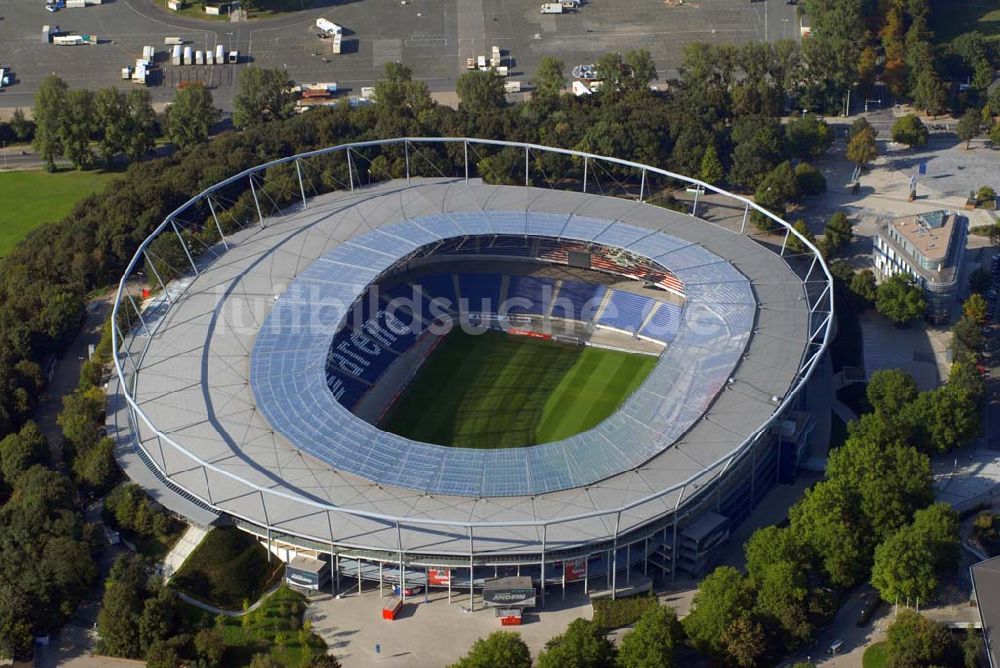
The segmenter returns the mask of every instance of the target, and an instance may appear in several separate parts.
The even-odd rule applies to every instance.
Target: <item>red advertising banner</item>
[[[573,560],[568,560],[564,562],[565,581],[569,582],[581,580],[585,578],[587,574],[588,562],[586,557]]]
[[[549,340],[552,338],[550,334],[517,328],[510,328],[506,330],[508,334],[518,336],[523,336],[540,339]]]
[[[429,569],[428,576],[429,585],[434,586],[447,586],[450,581],[450,570],[446,569]]]

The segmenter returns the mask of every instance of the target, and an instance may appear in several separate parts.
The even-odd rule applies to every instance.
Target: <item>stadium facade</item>
[[[115,305],[115,374],[109,386],[109,430],[118,440],[117,457],[128,475],[166,506],[200,524],[230,522],[261,537],[310,586],[321,583],[315,558],[329,559],[335,592],[370,581],[439,587],[471,594],[495,576],[524,576],[550,587],[581,581],[587,590],[616,590],[635,579],[697,573],[776,481],[790,478],[804,457],[810,424],[802,393],[829,340],[833,308],[832,279],[817,249],[782,220],[738,196],[682,176],[628,161],[533,145],[460,138],[402,138],[339,146],[263,164],[210,187],[172,213],[139,248],[121,281]],[[601,345],[587,337],[606,330],[659,348],[656,367],[617,412],[593,428],[560,441],[518,448],[483,450],[415,442],[373,426],[391,398],[371,399],[405,384],[398,368],[423,356],[435,333],[399,324],[411,322],[530,329],[554,318],[572,323],[576,343]],[[613,277],[622,287],[474,270],[488,262],[506,266],[571,266]],[[695,193],[691,214],[651,204],[667,184],[690,183]],[[779,233],[765,238],[747,234],[753,210],[773,221]],[[525,298],[519,311],[502,313],[488,305],[517,296]],[[520,155],[503,175],[492,174],[493,157]],[[451,305],[432,313],[431,300],[447,296]],[[730,219],[729,227],[697,217],[699,207],[715,220]],[[490,297],[471,307],[463,299]],[[143,284],[157,288],[143,299]],[[662,300],[641,296],[659,290]]]

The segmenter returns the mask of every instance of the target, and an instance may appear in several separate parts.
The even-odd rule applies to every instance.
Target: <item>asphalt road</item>
[[[337,81],[342,88],[357,91],[380,76],[384,62],[402,60],[435,92],[452,91],[468,56],[485,55],[496,44],[513,58],[512,77],[527,82],[542,56],[551,55],[563,59],[568,66],[592,62],[605,51],[647,48],[653,56],[662,79],[675,76],[685,46],[696,41],[724,43],[799,37],[795,8],[781,1],[716,0],[673,7],[661,1],[636,3],[623,0],[590,0],[576,13],[541,15],[537,0],[351,0],[268,19],[241,23],[185,18],[162,10],[151,0],[114,0],[102,5],[47,13],[41,0],[19,0],[3,6],[0,24],[0,63],[14,72],[15,84],[0,91],[0,108],[29,107],[37,84],[49,73],[58,73],[73,87],[131,86],[120,79],[121,68],[133,62],[146,44],[156,47],[162,73],[151,89],[156,102],[168,102],[181,81],[203,80],[213,87],[217,105],[230,109],[240,66],[170,66],[163,37],[182,37],[195,49],[213,48],[217,43],[240,51],[247,61],[270,67],[286,67],[290,77],[298,82]],[[42,43],[41,25],[58,25],[66,32],[98,35],[100,45],[66,47]],[[330,41],[317,38],[314,23],[321,15],[346,27],[342,55],[332,55]]]

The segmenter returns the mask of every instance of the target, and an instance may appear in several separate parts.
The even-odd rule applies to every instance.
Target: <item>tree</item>
[[[141,646],[147,651],[157,642],[167,642],[177,631],[178,600],[174,590],[160,585],[157,590],[144,602],[142,614],[139,621],[139,637]]]
[[[952,329],[952,351],[955,356],[970,355],[978,357],[981,353],[985,344],[985,340],[982,331],[982,326],[972,319],[964,316],[955,323]]]
[[[1000,123],[997,123],[990,129],[989,134],[989,139],[994,148],[1000,147]],[[1000,86],[998,86],[996,90],[1000,90]]]
[[[684,629],[692,643],[699,651],[709,654],[722,655],[726,653],[726,644],[723,639],[724,634],[730,625],[753,606],[754,597],[751,585],[741,574],[732,567],[722,566],[712,571],[699,583],[698,590],[694,597],[691,612],[682,621]]]
[[[872,532],[866,517],[861,511],[860,499],[855,491],[844,481],[832,478],[812,486],[789,510],[791,524],[800,541],[809,547],[816,555],[818,561],[831,583],[837,586],[849,587],[859,582],[867,575],[872,553]]]
[[[45,77],[36,90],[33,112],[36,128],[33,144],[45,164],[47,170],[55,171],[55,159],[61,156],[63,151],[61,142],[63,118],[66,108],[66,94],[69,86],[57,75],[52,74]]]
[[[27,422],[18,433],[11,433],[0,441],[0,477],[12,484],[23,473],[36,464],[44,464],[48,461],[49,449],[46,440],[34,422]]]
[[[294,99],[287,74],[284,70],[276,68],[261,68],[251,65],[242,69],[239,79],[239,87],[233,103],[233,124],[238,128],[255,128],[268,121],[289,118],[294,112]]]
[[[644,611],[637,621],[633,630],[625,635],[620,642],[617,665],[621,668],[670,668],[675,665],[674,656],[675,649],[681,641],[683,631],[673,609],[665,606],[655,606]]]
[[[824,244],[827,255],[832,255],[843,248],[849,245],[853,239],[853,225],[844,212],[837,211],[825,225],[823,234]]]
[[[85,485],[94,493],[101,493],[108,490],[118,478],[118,468],[114,455],[115,442],[111,438],[105,437],[87,451],[74,459],[73,470],[77,480]]]
[[[762,620],[769,621],[773,627],[780,629],[780,637],[785,650],[790,650],[807,641],[811,638],[814,628],[810,620],[809,601],[809,589],[807,583],[807,571],[792,561],[780,561],[767,566],[754,581],[756,593],[755,615]]]
[[[479,113],[489,110],[500,109],[506,106],[506,96],[503,85],[503,81],[493,70],[483,71],[474,70],[463,73],[458,79],[456,86],[461,108],[474,113]]]
[[[925,111],[933,117],[943,113],[947,110],[948,90],[948,84],[944,82],[933,67],[917,68],[916,82],[912,92],[914,106]]]
[[[35,129],[35,123],[27,119],[22,109],[18,106],[13,113],[9,124],[11,129],[14,134],[16,140],[21,141],[28,141],[33,137]]]
[[[919,426],[915,439],[918,447],[928,452],[943,453],[965,445],[969,440],[979,434],[981,425],[981,417],[977,400],[956,388],[945,385],[934,390],[922,393],[917,400],[907,407],[911,421]]]
[[[766,636],[763,626],[749,615],[742,614],[731,622],[724,631],[720,641],[724,648],[724,653],[734,664],[743,668],[749,668],[756,666],[767,650]]]
[[[827,477],[851,488],[858,497],[860,510],[870,525],[875,541],[882,540],[909,522],[914,512],[932,502],[934,498],[930,462],[929,458],[908,444],[895,442],[886,444],[860,439],[852,435],[842,447],[830,452]]]
[[[754,197],[755,203],[782,218],[785,216],[787,203],[797,195],[797,184],[789,161],[782,163],[769,172],[755,192]],[[772,219],[755,210],[751,215],[752,222],[763,231],[771,231],[777,226]]]
[[[224,638],[222,632],[217,628],[206,628],[201,630],[195,635],[194,642],[196,651],[199,657],[204,660],[211,666],[216,666],[220,664],[224,655],[226,647]]]
[[[91,167],[93,155],[90,149],[90,139],[95,130],[94,95],[89,89],[76,89],[67,92],[65,98],[65,109],[62,115],[60,129],[60,142],[66,156],[77,170]]]
[[[922,146],[927,142],[929,135],[927,128],[919,118],[913,114],[908,114],[896,120],[891,129],[891,135],[894,141],[905,145],[911,148]]]
[[[806,253],[807,247],[804,241],[794,234],[789,234],[787,242],[787,250],[792,253]],[[814,243],[816,238],[811,232],[806,222],[802,220],[798,220],[792,226],[794,230],[804,237],[807,242]]]
[[[802,196],[815,196],[826,192],[827,187],[826,178],[819,169],[807,163],[803,162],[796,166],[794,171],[797,193]]]
[[[539,62],[535,75],[532,80],[537,95],[558,97],[566,86],[566,80],[564,70],[564,63],[560,59],[550,56],[543,56]]]
[[[913,610],[902,609],[887,630],[887,665],[891,668],[907,668],[921,666],[937,666],[954,665],[955,648],[954,643],[947,629],[941,624],[928,619]]]
[[[207,141],[211,126],[218,117],[218,110],[214,107],[211,93],[200,83],[195,83],[177,91],[173,104],[167,109],[167,133],[171,141],[183,148]]]
[[[601,90],[617,93],[630,92],[645,89],[651,81],[657,79],[657,73],[650,53],[644,49],[625,52],[607,52],[598,58],[595,64],[598,79],[602,82]]]
[[[792,563],[800,570],[807,570],[812,559],[806,547],[798,539],[798,535],[789,528],[781,528],[773,525],[756,529],[744,545],[747,572],[752,581],[762,581],[773,564]]]
[[[876,371],[871,375],[866,388],[866,396],[875,411],[886,419],[892,419],[898,416],[905,405],[915,400],[918,393],[916,382],[910,374],[898,369],[886,369]]]
[[[140,622],[144,605],[143,598],[146,592],[146,581],[148,576],[144,565],[138,556],[121,556],[114,564],[110,572],[98,618],[99,647],[102,652],[110,655],[131,658],[140,658],[144,654],[140,636]]]
[[[981,294],[973,293],[966,300],[963,304],[963,316],[976,324],[981,326],[985,323],[988,310],[988,305],[985,299]]]
[[[709,144],[706,148],[701,161],[701,166],[699,174],[700,179],[707,183],[715,185],[722,181],[725,176],[725,172],[714,144]]]
[[[876,308],[878,312],[891,320],[898,325],[903,325],[921,318],[926,310],[926,302],[921,288],[909,275],[901,274],[896,274],[885,280],[878,287],[876,301]]]
[[[115,155],[124,151],[128,143],[131,129],[130,124],[130,116],[126,96],[114,88],[106,88],[98,91],[94,98],[95,128],[99,137],[98,144],[99,153],[105,166],[110,166]]]
[[[976,109],[969,107],[964,113],[957,124],[956,131],[959,140],[966,143],[965,150],[969,150],[971,144],[971,140],[980,132],[982,124],[980,112]]]
[[[152,107],[150,92],[147,88],[129,90],[126,96],[126,105],[128,116],[128,131],[127,138],[124,144],[124,152],[129,160],[135,161],[143,157],[153,149],[157,132],[156,117]]]
[[[852,135],[848,143],[846,154],[847,159],[859,166],[863,168],[877,157],[878,153],[875,130],[870,127],[861,129]]]
[[[862,299],[865,303],[865,308],[870,307],[875,301],[877,297],[877,285],[873,270],[865,269],[853,274],[849,287],[850,291]]]
[[[453,668],[530,668],[531,664],[530,651],[518,633],[509,631],[496,631],[486,637],[476,640],[468,654],[451,667]]]
[[[773,118],[757,116],[737,118],[733,124],[731,139],[735,145],[730,162],[731,166],[729,177],[732,182],[748,188],[757,188],[769,172],[774,169],[781,157],[783,145],[783,132],[780,126]]]
[[[827,151],[833,143],[833,135],[827,123],[811,112],[789,121],[785,128],[787,147],[790,154],[803,160],[821,155]]]
[[[537,668],[604,668],[615,663],[615,647],[605,636],[603,631],[591,621],[578,618],[571,622],[564,633],[553,638],[546,643],[545,650],[538,655]]]
[[[938,584],[938,574],[957,563],[959,542],[958,533],[958,515],[949,508],[938,507],[944,504],[936,504],[925,510],[918,511],[912,524],[901,528],[875,548],[875,561],[872,567],[872,584],[878,591],[882,599],[891,603],[902,600],[918,605],[932,600]],[[941,526],[934,526],[932,522],[941,522]]]

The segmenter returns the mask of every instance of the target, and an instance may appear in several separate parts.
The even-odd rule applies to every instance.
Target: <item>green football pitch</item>
[[[562,439],[593,427],[611,414],[637,388],[657,362],[653,356],[619,352],[491,332],[473,335],[454,329],[425,362],[420,372],[382,421],[381,428],[415,440],[459,447],[492,448],[524,446]]]

